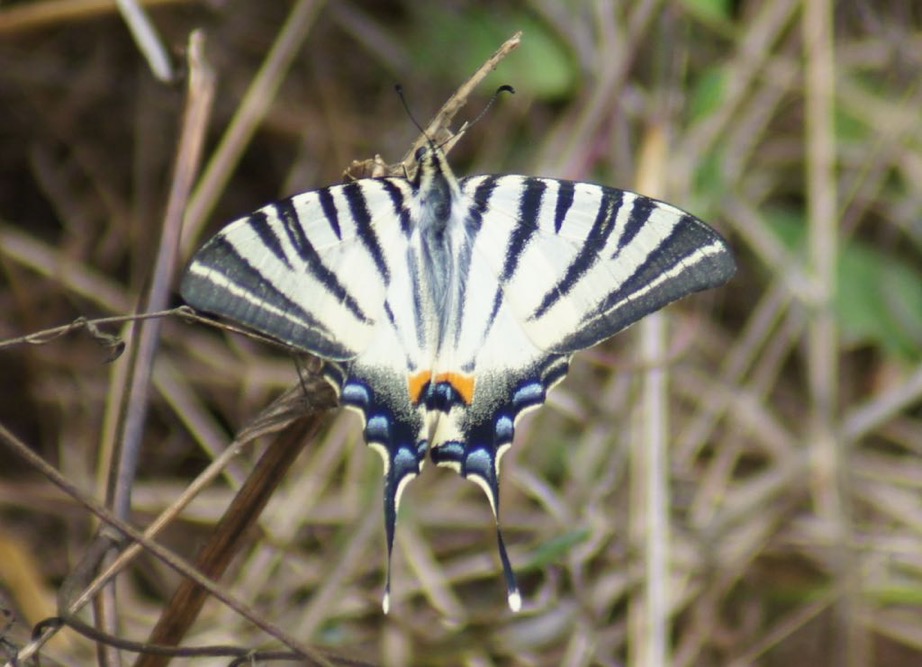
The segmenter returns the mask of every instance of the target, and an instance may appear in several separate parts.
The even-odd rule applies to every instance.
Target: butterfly
[[[501,459],[512,444],[517,419],[545,402],[548,391],[565,377],[572,354],[607,339],[648,314],[688,294],[724,284],[735,272],[735,261],[724,239],[699,219],[671,205],[634,193],[590,183],[513,175],[454,176],[440,147],[431,142],[417,151],[414,177],[368,178],[304,193],[272,203],[228,225],[196,252],[181,284],[181,295],[189,305],[246,326],[325,360],[323,374],[344,405],[362,414],[365,442],[383,457],[387,564],[383,608],[387,614],[390,597],[390,565],[399,501],[404,488],[419,474],[427,454],[436,465],[450,468],[482,487],[493,509],[509,607],[518,612],[522,600],[499,527],[499,479]]]

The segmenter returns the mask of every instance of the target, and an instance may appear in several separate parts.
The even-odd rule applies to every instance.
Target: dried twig
[[[452,132],[449,126],[457,113],[465,106],[471,94],[489,73],[495,70],[499,63],[520,45],[522,33],[517,32],[502,44],[500,48],[463,84],[454,93],[443,105],[399,163],[387,165],[380,156],[360,161],[354,161],[344,173],[344,179],[351,180],[366,177],[376,177],[412,174],[415,169],[415,154],[418,149],[432,141],[438,143],[447,155],[463,134],[466,126],[457,132]]]

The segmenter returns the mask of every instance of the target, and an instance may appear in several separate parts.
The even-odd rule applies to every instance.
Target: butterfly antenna
[[[468,130],[480,121],[491,108],[499,96],[503,93],[515,94],[515,90],[511,85],[503,84],[496,90],[480,113],[471,121],[466,124],[464,131]],[[399,98],[408,116],[416,128],[426,137],[430,144],[434,143],[428,135],[426,131],[417,120],[413,114],[406,99],[402,84],[395,84],[395,91]]]
[[[473,120],[466,122],[459,133],[449,138],[438,147],[443,149],[444,145],[457,138],[458,135],[462,135],[479,122],[487,113],[491,108],[501,93],[507,92],[511,94],[515,94],[515,89],[510,85],[504,84],[497,89],[485,106]]]
[[[515,90],[511,85],[503,84],[494,93],[483,109],[481,111],[473,120],[468,123],[467,130],[477,124],[486,114],[491,108],[499,96],[503,93],[515,94]]]
[[[416,128],[426,137],[431,145],[432,142],[425,130],[417,120],[413,114],[409,106],[405,96],[404,90],[402,85],[398,83],[399,84],[395,84],[395,91],[399,98],[408,116]]]

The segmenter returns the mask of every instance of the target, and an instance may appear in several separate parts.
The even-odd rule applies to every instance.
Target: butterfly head
[[[433,142],[416,150],[417,170],[413,181],[413,185],[419,201],[422,221],[445,224],[451,215],[452,202],[460,198],[460,188],[457,180],[453,173],[441,148]]]
[[[413,155],[418,167],[413,181],[419,188],[425,189],[427,185],[436,180],[441,179],[457,185],[456,179],[449,165],[445,154],[440,145],[430,140],[427,144],[419,147]]]

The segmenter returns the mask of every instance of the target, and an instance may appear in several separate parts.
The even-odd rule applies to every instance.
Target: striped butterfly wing
[[[369,346],[380,323],[386,320],[386,299],[392,271],[401,269],[396,259],[402,252],[400,205],[410,195],[408,184],[400,178],[362,181],[301,194],[267,206],[227,226],[197,252],[184,277],[179,291],[191,306],[220,315],[331,361],[349,361]]]
[[[516,176],[488,177],[481,176],[462,180],[463,192],[476,207],[490,211],[482,225],[486,234],[476,253],[483,259],[483,272],[495,275],[496,288],[537,349],[568,355],[602,342],[645,316],[684,296],[724,284],[735,273],[735,263],[723,238],[699,219],[669,204],[627,191],[586,183]]]
[[[363,416],[365,442],[383,457],[385,470],[384,507],[389,564],[400,494],[405,484],[419,473],[428,447],[424,405],[412,403],[408,380],[432,365],[425,344],[432,336],[428,319],[419,313],[424,291],[420,285],[419,251],[411,245],[410,203],[416,194],[408,180],[387,178],[364,180],[305,193],[271,204],[227,226],[197,251],[179,287],[183,298],[191,306],[232,320],[327,360],[323,374],[345,404]],[[388,565],[387,588],[389,592],[390,570]]]
[[[466,297],[455,316],[445,351],[439,357],[440,367],[465,371],[475,386],[470,401],[462,400],[461,392],[446,391],[428,406],[444,416],[432,440],[431,457],[437,464],[453,468],[485,489],[497,520],[498,542],[511,606],[516,609],[521,601],[498,525],[500,459],[513,441],[515,424],[520,415],[543,404],[550,388],[565,377],[572,354],[608,338],[648,314],[688,294],[725,283],[736,269],[724,240],[700,220],[668,204],[625,191],[584,183],[517,176],[478,176],[461,180],[460,209],[467,211],[465,240],[458,254]]]

